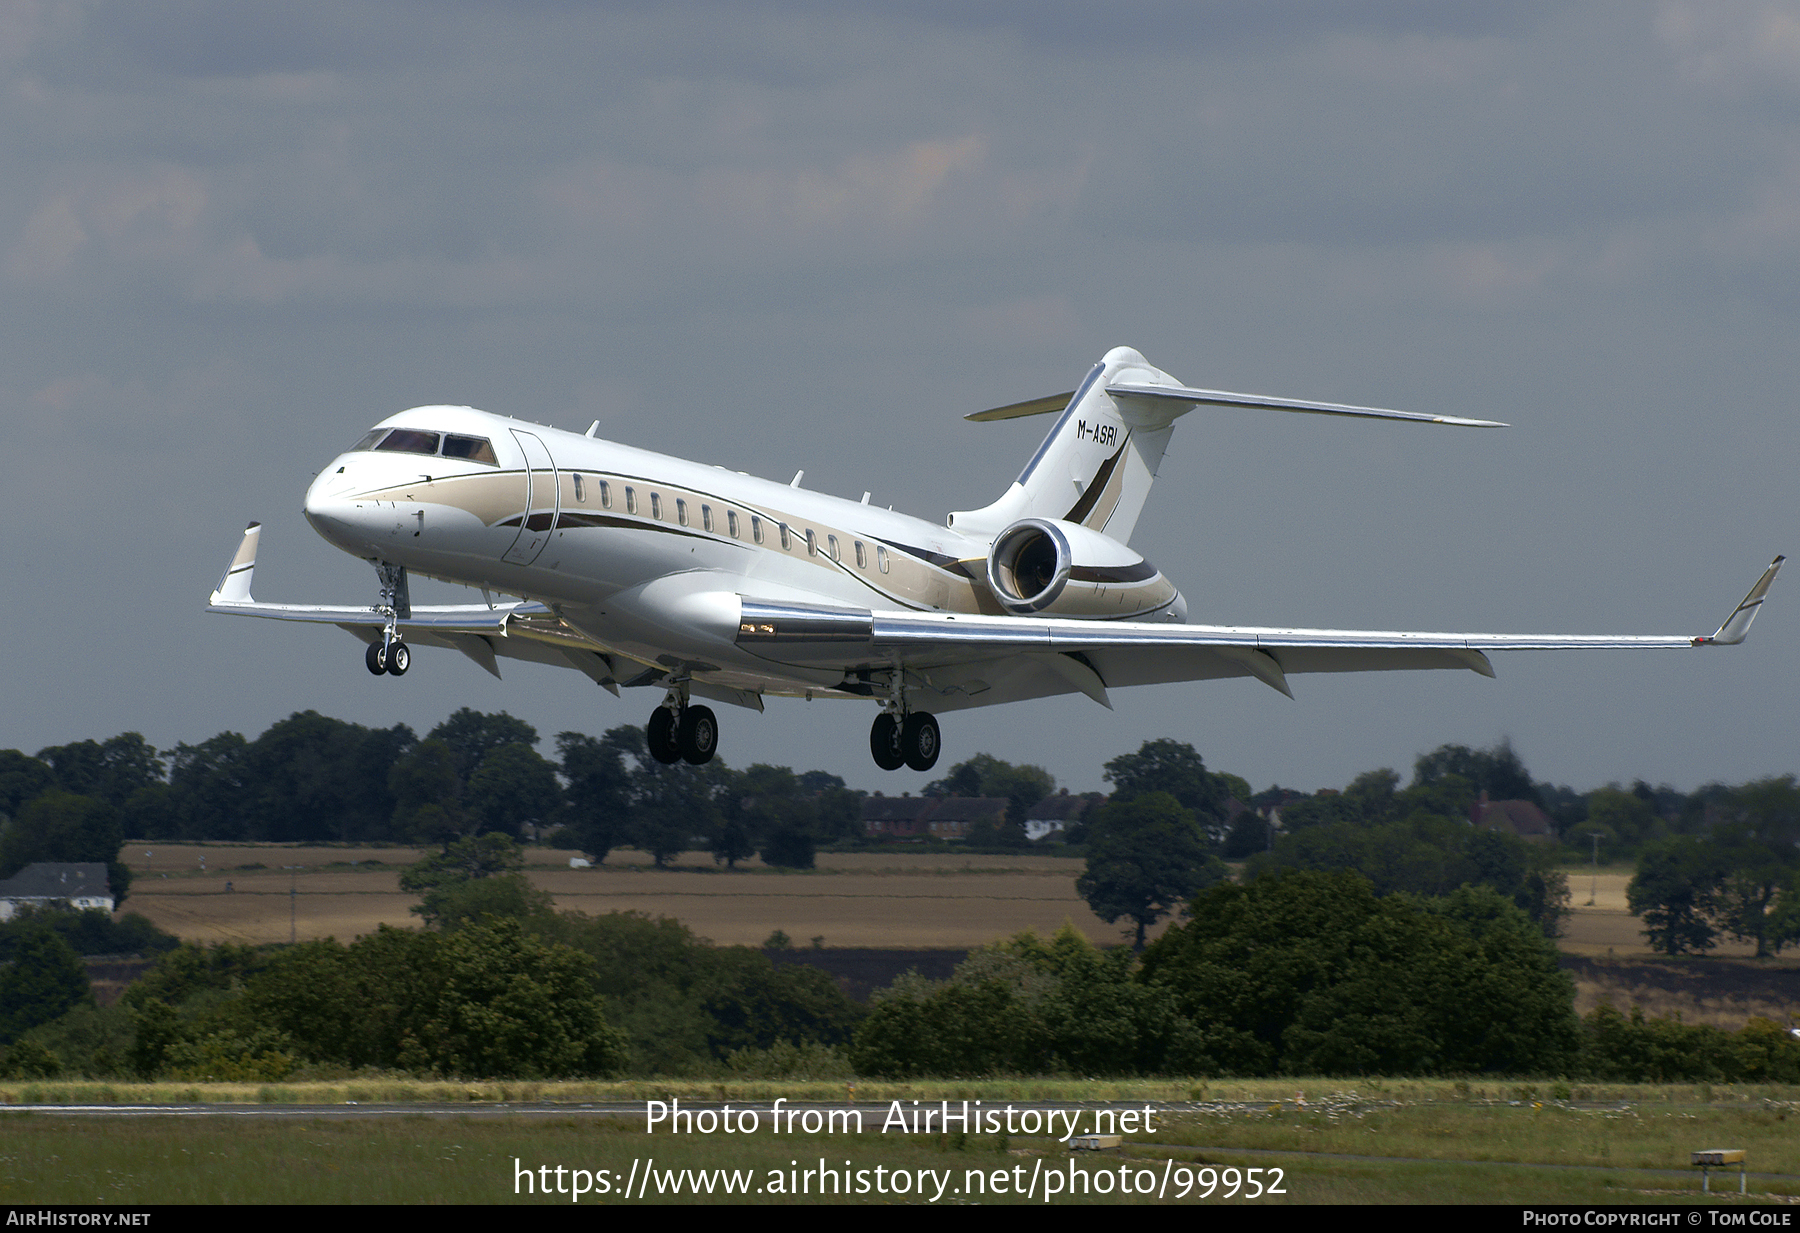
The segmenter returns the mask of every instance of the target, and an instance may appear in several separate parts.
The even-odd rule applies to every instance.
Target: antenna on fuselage
[[[804,475],[804,468],[797,471],[795,476],[790,483],[790,488],[798,488]]]
[[[585,437],[594,438],[600,423],[599,419],[595,419],[585,433]]]

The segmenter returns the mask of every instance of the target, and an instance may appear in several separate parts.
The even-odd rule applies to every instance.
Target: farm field
[[[643,852],[616,850],[601,868],[568,869],[572,852],[528,848],[528,873],[535,885],[555,896],[557,908],[596,914],[624,910],[671,916],[721,945],[758,945],[779,929],[803,947],[818,936],[826,946],[907,949],[969,948],[1030,928],[1049,934],[1068,920],[1098,944],[1116,944],[1122,931],[1099,920],[1074,889],[1081,862],[1046,855],[996,856],[908,852],[822,853],[813,871],[774,870],[753,859],[728,872],[703,853],[688,853],[660,871]],[[270,943],[330,936],[345,940],[374,930],[379,924],[415,927],[414,897],[398,891],[398,873],[422,853],[406,848],[310,848],[246,845],[139,845],[125,849],[135,878],[127,907],[188,941]]]
[[[719,944],[759,946],[777,929],[803,949],[816,937],[826,949],[966,950],[1029,928],[1048,934],[1069,920],[1098,945],[1117,945],[1124,933],[1094,916],[1074,888],[1082,863],[1055,856],[952,854],[898,850],[821,854],[814,871],[777,870],[752,859],[733,872],[715,865],[706,853],[688,853],[660,871],[645,853],[619,849],[598,869],[569,869],[570,852],[528,848],[528,875],[564,909],[597,914],[621,910],[671,916]],[[414,897],[398,891],[398,872],[422,853],[406,848],[198,844],[135,845],[124,852],[136,878],[126,907],[185,939],[200,942],[273,943],[331,936],[346,941],[384,924],[415,928]],[[1793,956],[1753,964],[1668,961],[1649,953],[1625,899],[1630,869],[1570,872],[1573,913],[1559,946],[1578,985],[1577,1012],[1586,1013],[1604,1000],[1736,1030],[1753,1013],[1782,1021],[1800,1009],[1800,997],[1783,987],[1800,968]],[[1751,948],[1725,944],[1715,958],[1746,960]]]
[[[759,945],[778,928],[800,945],[819,935],[828,947],[970,948],[1027,928],[1053,932],[1067,919],[1099,945],[1116,943],[1123,931],[1096,918],[1074,888],[1082,862],[1054,856],[949,854],[900,850],[820,854],[816,871],[776,870],[752,858],[734,872],[715,865],[707,853],[688,852],[660,871],[645,853],[616,849],[603,867],[569,870],[569,852],[532,847],[528,872],[535,884],[555,897],[558,909],[599,913],[625,910],[673,916],[719,944]],[[135,876],[128,907],[187,940],[268,943],[328,936],[346,940],[386,924],[412,927],[414,898],[398,891],[397,873],[423,853],[407,848],[203,844],[137,845],[123,853]],[[1570,873],[1572,913],[1558,947],[1569,955],[1642,959],[1651,955],[1625,900],[1631,869],[1608,866],[1597,875]],[[1713,953],[1720,957],[1748,957],[1753,948],[1727,942]]]

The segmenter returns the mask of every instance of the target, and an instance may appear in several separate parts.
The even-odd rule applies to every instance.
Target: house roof
[[[983,798],[947,797],[939,800],[936,808],[931,815],[931,822],[935,824],[945,822],[972,821],[1003,816],[1009,803],[1008,798]]]
[[[1069,822],[1075,820],[1092,804],[1105,798],[1100,794],[1070,794],[1066,790],[1040,800],[1027,811],[1026,820],[1044,822]]]
[[[9,879],[0,881],[0,898],[17,899],[62,899],[111,897],[107,866],[103,863],[38,862],[29,865]]]

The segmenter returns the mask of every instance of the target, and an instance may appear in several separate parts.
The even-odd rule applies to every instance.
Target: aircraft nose
[[[307,520],[321,536],[339,547],[352,551],[358,550],[370,541],[368,512],[362,508],[363,503],[352,499],[353,484],[338,469],[329,469],[319,475],[309,487],[303,503],[303,512]]]

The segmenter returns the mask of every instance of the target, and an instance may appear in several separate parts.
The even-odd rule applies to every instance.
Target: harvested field
[[[1800,961],[1754,962],[1738,959],[1700,958],[1624,961],[1565,956],[1562,967],[1577,981],[1576,1011],[1585,1014],[1605,1001],[1624,1011],[1637,1004],[1649,1017],[1679,1015],[1685,1022],[1708,1024],[1733,1031],[1740,1030],[1751,1016],[1762,1016],[1784,1025],[1800,1026]]]
[[[1603,867],[1596,876],[1585,870],[1569,871],[1572,914],[1557,945],[1564,953],[1596,958],[1652,958],[1654,954],[1645,941],[1640,920],[1629,912],[1626,892],[1635,870],[1628,866]],[[1754,945],[1724,941],[1712,953],[1715,957],[1748,958],[1754,954]]]
[[[531,848],[529,875],[563,909],[598,914],[623,910],[676,918],[716,943],[759,946],[777,929],[804,951],[816,937],[827,950],[960,952],[1030,928],[1049,934],[1067,919],[1098,945],[1118,944],[1123,931],[1096,918],[1074,890],[1082,862],[1050,856],[954,854],[894,850],[820,854],[815,871],[773,870],[752,859],[729,871],[692,852],[660,871],[644,852],[617,850],[601,868],[569,869],[570,852]],[[416,898],[398,891],[398,873],[422,854],[410,848],[204,844],[136,845],[123,853],[137,876],[126,906],[188,941],[270,943],[330,936],[346,941],[385,924],[414,928]],[[1800,961],[1747,962],[1750,947],[1724,946],[1708,960],[1665,961],[1650,953],[1624,898],[1631,870],[1616,866],[1599,872],[1571,871],[1573,916],[1559,945],[1578,987],[1577,1009],[1584,1013],[1604,1000],[1736,1030],[1753,1014],[1783,1021],[1800,1009]],[[834,974],[864,992],[888,968],[871,957]]]
[[[627,910],[674,917],[719,944],[759,945],[778,929],[803,946],[818,936],[826,946],[910,949],[964,949],[1030,928],[1049,934],[1069,919],[1097,944],[1116,944],[1122,931],[1097,919],[1074,889],[1081,862],[1055,857],[893,852],[821,853],[815,871],[776,870],[753,860],[727,871],[696,853],[659,871],[644,853],[623,849],[594,869],[569,869],[570,852],[532,849],[528,872],[535,884],[554,895],[558,909],[597,914]],[[348,941],[385,923],[404,927],[418,924],[410,910],[418,899],[398,891],[398,871],[421,855],[413,849],[206,845],[134,845],[125,854],[137,877],[127,906],[183,938],[196,941],[279,942],[330,936]]]

